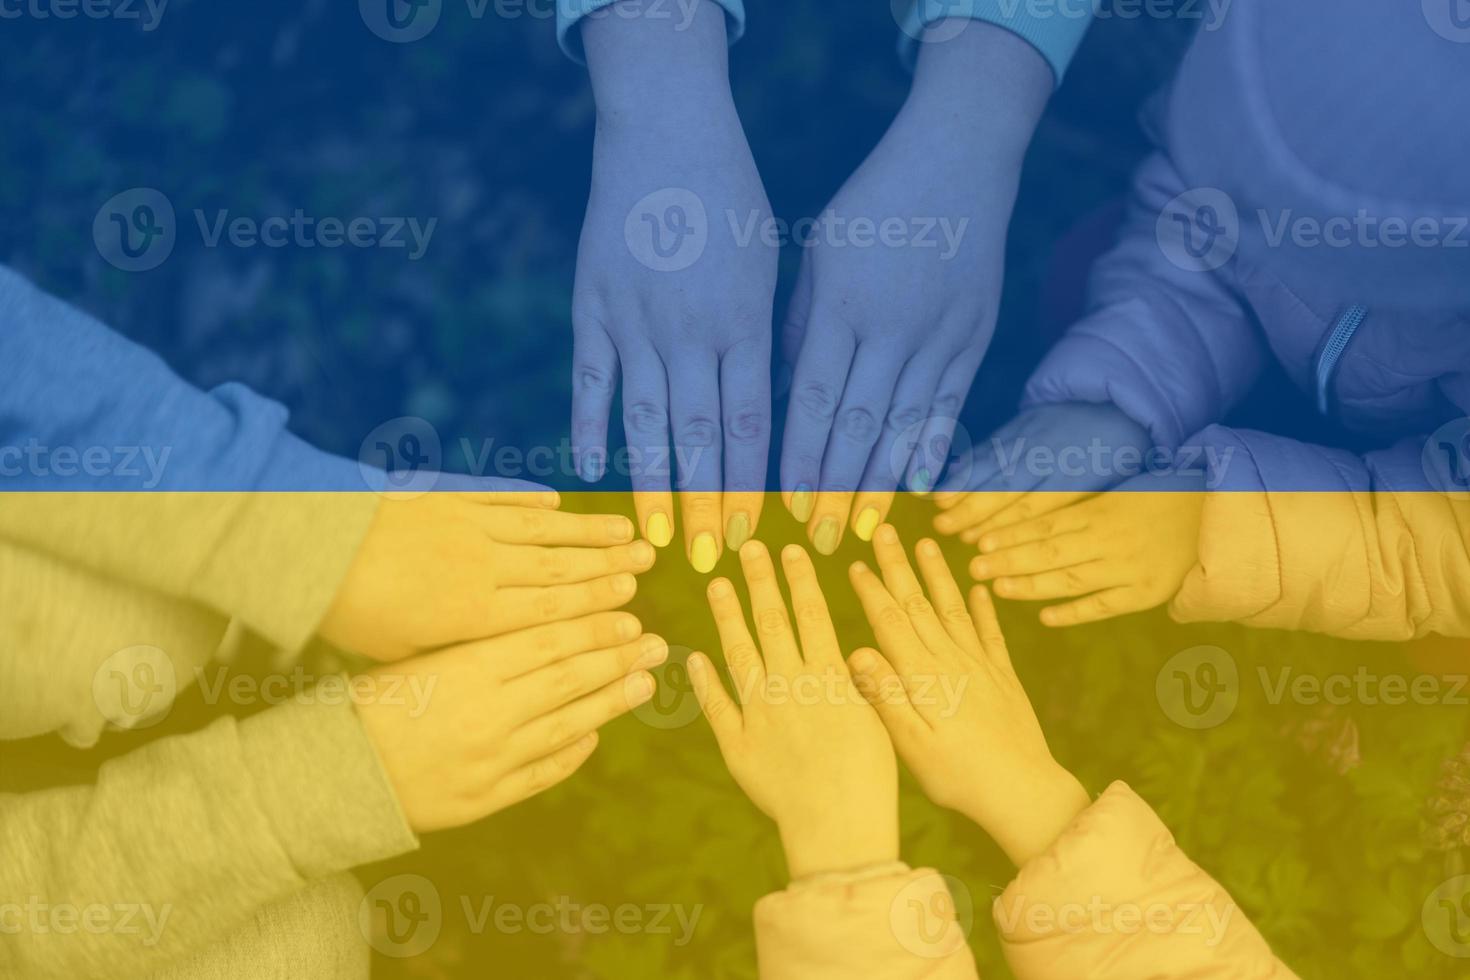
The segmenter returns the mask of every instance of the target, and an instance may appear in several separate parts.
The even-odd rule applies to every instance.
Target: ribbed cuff
[[[984,21],[1011,31],[1033,46],[1052,68],[1056,83],[1060,85],[1070,61],[1093,19],[1092,6],[1088,4],[1047,3],[1038,5],[1034,0],[913,0],[900,24],[899,57],[911,71],[917,60],[919,46],[924,42],[925,30],[929,25],[945,19],[967,19]]]
[[[579,31],[573,30],[583,18],[617,2],[617,0],[558,0],[556,33],[559,46],[568,57],[579,64],[585,64],[585,56]],[[714,0],[727,14],[727,36],[732,46],[744,33],[746,17],[743,0]],[[685,16],[679,4],[670,4],[668,9],[670,17],[681,18]]]

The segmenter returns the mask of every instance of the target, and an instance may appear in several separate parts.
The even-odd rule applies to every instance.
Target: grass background
[[[392,46],[366,31],[353,5],[320,0],[246,7],[173,0],[155,32],[112,21],[4,21],[0,43],[0,258],[163,356],[196,385],[240,380],[290,406],[296,432],[349,457],[376,424],[404,413],[429,419],[443,434],[451,468],[458,438],[556,446],[567,428],[571,277],[589,169],[593,108],[584,73],[559,55],[547,19],[475,19],[456,1],[424,42]],[[1154,805],[1191,855],[1226,884],[1283,956],[1304,977],[1464,976],[1425,940],[1420,907],[1435,884],[1462,869],[1463,853],[1430,849],[1420,842],[1424,811],[1442,763],[1465,739],[1460,707],[1274,705],[1250,682],[1232,719],[1207,733],[1181,730],[1159,710],[1153,679],[1172,654],[1203,642],[1226,648],[1249,678],[1257,665],[1293,664],[1299,672],[1408,672],[1438,653],[1223,627],[1178,628],[1159,612],[1059,634],[1041,631],[1031,608],[1004,609],[1016,658],[1058,755],[1095,791],[1124,778]],[[431,877],[449,909],[440,939],[423,956],[375,963],[381,977],[748,977],[754,973],[750,905],[786,880],[774,832],[731,783],[701,719],[688,720],[687,685],[677,662],[666,669],[660,710],[613,724],[588,769],[573,783],[479,825],[426,840],[422,852],[362,874],[367,883],[405,870]],[[1176,64],[1189,24],[1112,19],[1095,25],[1034,142],[1013,227],[1001,326],[963,420],[977,434],[1002,419],[1048,340],[1037,328],[1053,246],[1079,219],[1118,197],[1146,145],[1135,113]],[[906,93],[887,4],[793,0],[752,6],[749,36],[733,53],[731,83],[777,215],[815,214],[880,135]],[[312,215],[415,215],[440,219],[427,256],[414,264],[389,251],[204,249],[188,215],[196,208],[264,217],[301,208]],[[668,936],[472,934],[458,910],[458,895],[526,904],[566,895],[579,902],[680,904],[702,908],[694,943],[678,948]],[[980,910],[972,942],[985,976],[1006,977],[985,909],[1013,872],[977,831],[925,802],[904,784],[904,856],[958,876]],[[180,244],[160,269],[132,276],[104,264],[91,241],[92,216],[108,197],[134,185],[161,189],[180,213]],[[698,580],[671,554],[644,581],[634,609],[678,648],[715,648]],[[795,537],[796,526],[773,506],[761,530],[773,546]],[[905,500],[896,517],[909,540],[928,522],[923,503]],[[866,642],[851,599],[833,598],[845,638]],[[862,552],[850,541],[827,568],[833,596],[845,595],[841,567]],[[785,254],[779,302],[785,303],[798,256]],[[626,508],[621,494],[577,505]]]

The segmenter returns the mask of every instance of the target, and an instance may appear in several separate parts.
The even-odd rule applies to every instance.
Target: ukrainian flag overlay
[[[1462,977],[1470,957],[1470,183],[1461,91],[1470,80],[1470,9],[1464,1],[990,2],[747,5],[736,0],[373,0],[243,16],[196,3],[0,1],[0,377],[0,978],[817,978]]]

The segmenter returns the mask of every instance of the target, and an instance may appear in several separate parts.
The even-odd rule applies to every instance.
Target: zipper
[[[1353,337],[1366,318],[1368,311],[1364,305],[1356,304],[1349,307],[1337,320],[1319,357],[1316,374],[1317,386],[1317,403],[1319,412],[1325,416],[1329,413],[1329,390],[1338,365]]]

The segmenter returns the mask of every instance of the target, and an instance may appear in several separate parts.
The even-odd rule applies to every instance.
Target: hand
[[[1040,614],[1042,624],[1059,627],[1088,623],[1152,608],[1173,599],[1198,559],[1198,541],[1205,490],[1205,477],[1145,474],[1107,493],[1047,515],[984,534],[978,543],[983,554],[971,561],[970,571],[977,580],[992,580],[995,593],[1005,598],[1034,601],[1081,597],[1075,601],[1046,607]]]
[[[738,699],[729,697],[709,660],[701,653],[689,657],[691,681],[732,775],[758,808],[777,823],[793,879],[898,860],[897,776],[893,750],[875,712],[855,688],[843,661],[831,618],[809,557],[801,547],[789,546],[782,553],[799,635],[795,636],[767,549],[753,540],[739,554],[749,588],[759,647],[749,632],[739,600],[730,582],[722,577],[709,585],[708,596]]]
[[[591,191],[579,249],[573,305],[573,444],[582,479],[594,482],[604,474],[608,423],[614,389],[621,374],[629,473],[643,535],[660,548],[671,542],[675,528],[670,478],[678,470],[685,548],[696,570],[710,572],[720,556],[722,539],[735,549],[753,534],[760,515],[770,431],[770,335],[778,253],[770,235],[770,208],[724,78],[724,15],[715,4],[697,6],[690,29],[674,33],[663,19],[603,17],[582,29],[599,107]],[[655,67],[660,74],[632,84]]]
[[[836,552],[847,524],[865,541],[886,516],[900,479],[921,494],[933,488],[948,455],[956,420],[993,335],[1003,280],[1005,241],[1025,147],[1052,84],[1051,72],[1033,49],[1005,31],[978,24],[950,42],[924,46],[910,97],[883,139],[817,218],[815,229],[800,242],[807,248],[783,332],[783,359],[790,368],[790,401],[781,458],[781,485],[785,502],[822,555]]]
[[[875,535],[875,555],[883,576],[882,581],[863,563],[854,564],[850,575],[883,654],[859,650],[849,661],[864,693],[873,701],[899,753],[932,800],[967,815],[987,831],[1019,867],[1046,849],[1091,801],[1079,782],[1053,760],[1033,709],[1015,673],[988,594],[979,586],[971,591],[968,607],[935,542],[922,540],[916,550],[928,597],[915,577],[894,528],[884,524]],[[937,689],[941,696],[920,693]]]
[[[984,445],[973,447],[969,456],[957,461],[934,501],[943,512],[933,522],[940,534],[957,534],[966,543],[975,543],[984,533],[1022,522],[1076,502],[1142,472],[1152,442],[1146,429],[1111,404],[1059,403],[1031,407],[997,430]]]
[[[385,497],[318,633],[340,648],[383,662],[447,645],[616,608],[630,601],[637,589],[634,574],[651,569],[656,554],[647,542],[633,541],[634,527],[626,518],[608,515],[575,515],[554,510],[555,494],[433,493],[410,498]]]
[[[667,659],[667,644],[656,635],[642,635],[639,620],[627,613],[603,613],[460,646],[369,671],[369,676],[394,680],[363,687],[386,692],[384,698],[358,703],[357,710],[412,828],[419,833],[464,825],[512,805],[559,783],[581,766],[597,744],[596,729],[651,698],[655,681],[647,671]]]

